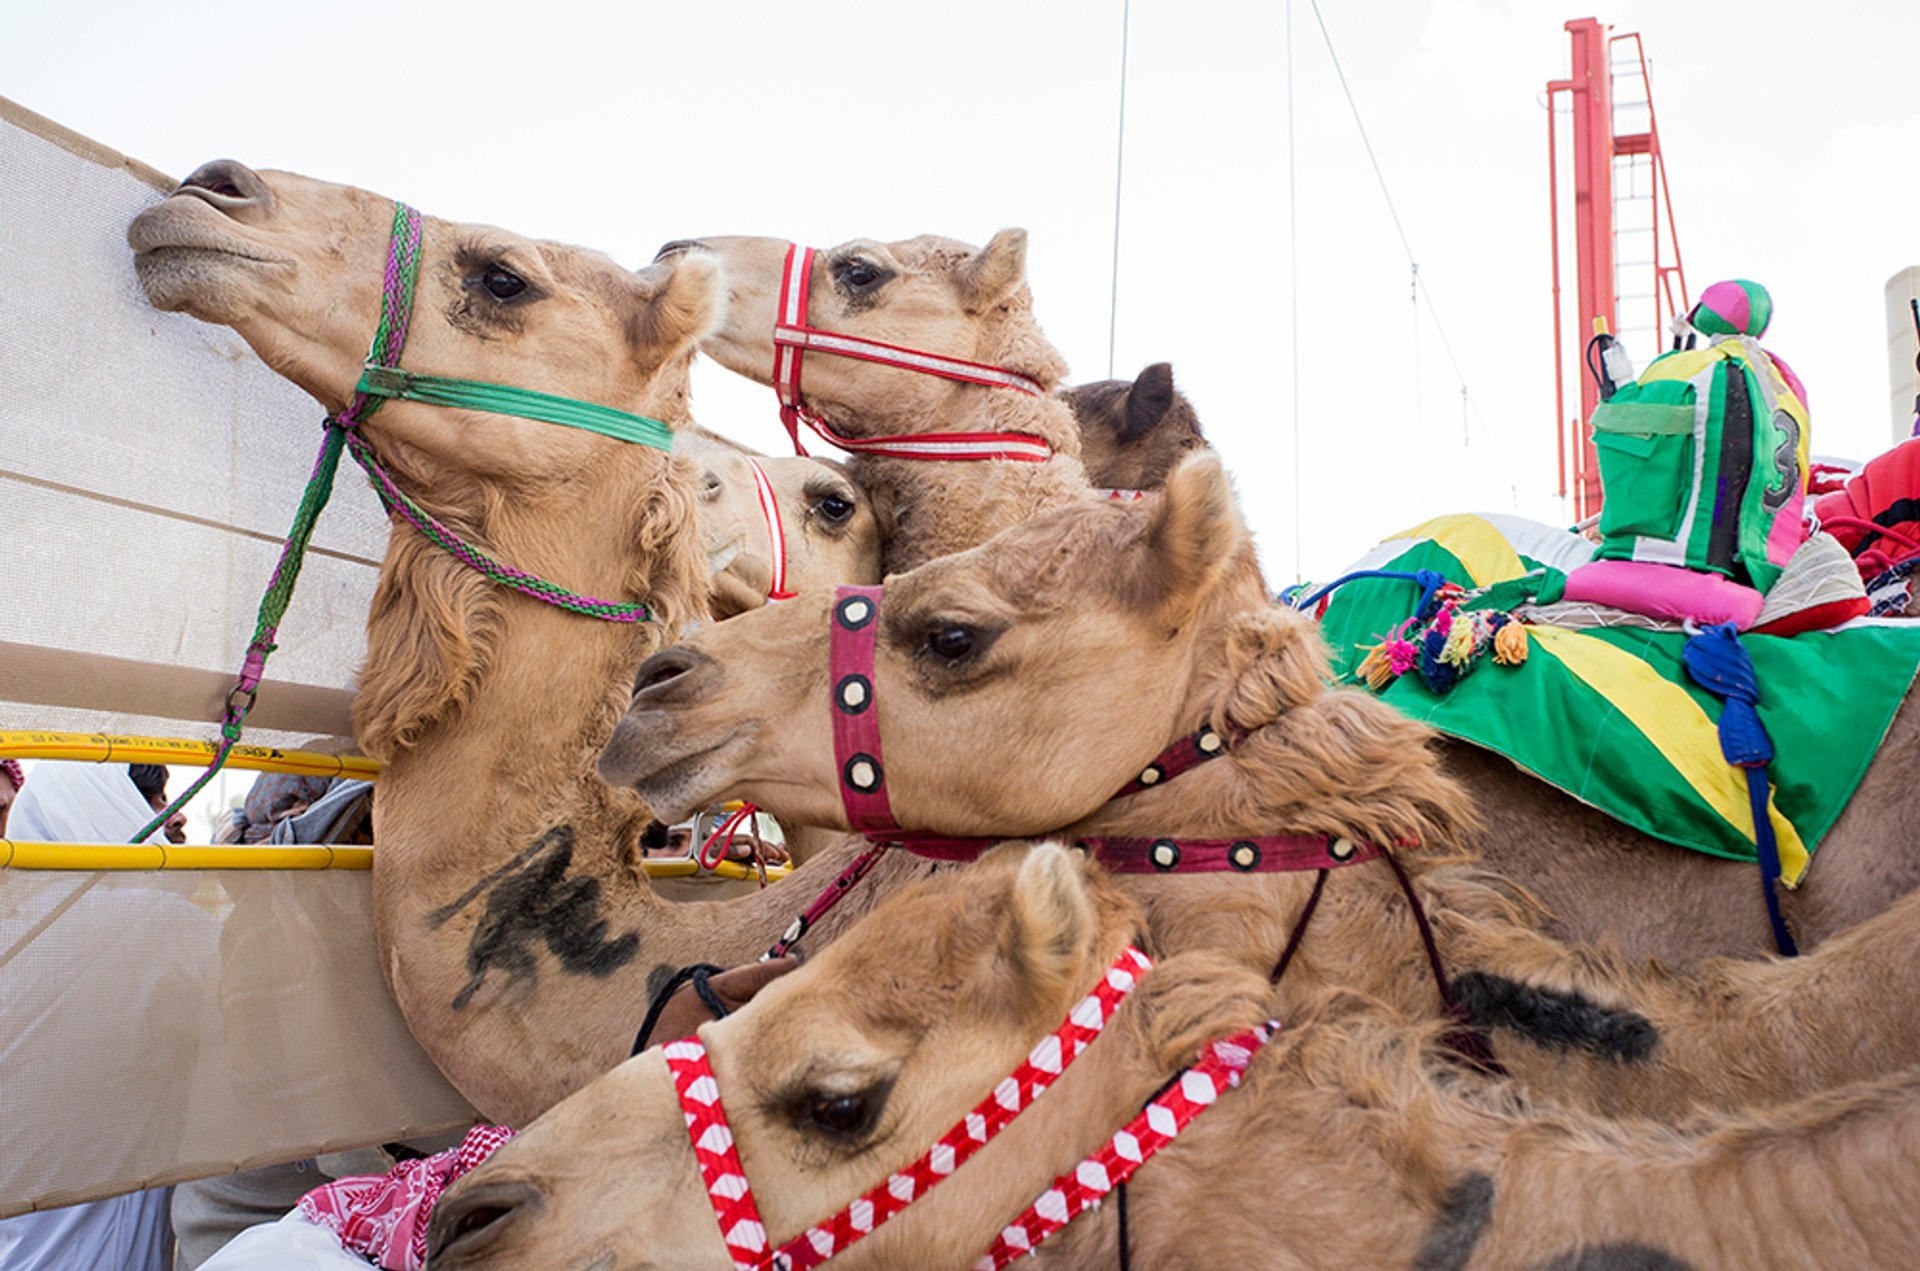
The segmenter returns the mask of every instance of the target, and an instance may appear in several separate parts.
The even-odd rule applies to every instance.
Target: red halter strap
[[[1012,389],[1034,396],[1043,395],[1043,387],[1032,378],[1008,369],[807,326],[810,278],[815,249],[789,244],[784,264],[773,342],[775,347],[773,378],[782,420],[799,455],[807,454],[798,437],[802,422],[829,443],[847,452],[904,459],[963,461],[998,459],[1042,463],[1053,455],[1048,441],[1032,434],[1012,432],[947,432],[859,438],[843,437],[805,406],[801,385],[803,355],[808,351],[858,359],[964,383]]]
[[[792,598],[794,594],[786,588],[786,570],[787,560],[786,541],[781,511],[770,482],[761,466],[752,457],[747,458],[754,478],[759,505],[769,533],[771,548],[771,579],[768,600],[782,600]]]
[[[1024,1061],[914,1162],[777,1249],[773,1249],[740,1161],[704,1044],[696,1036],[663,1047],[716,1221],[737,1271],[809,1271],[872,1232],[953,1173],[1043,1094],[1100,1034],[1126,996],[1153,965],[1146,956],[1129,945],[1060,1026],[1033,1047]],[[996,1240],[988,1260],[1027,1233],[1033,1245],[1121,1182],[1237,1080],[1271,1031],[1256,1029],[1214,1045],[1102,1149],[1060,1180]]]
[[[837,589],[830,630],[830,667],[833,734],[836,765],[843,803],[851,827],[868,835],[894,833],[900,829],[892,814],[885,785],[872,677],[882,588],[878,586],[842,586]]]
[[[1213,1042],[1203,1049],[1200,1060],[1185,1070],[1098,1151],[1058,1178],[1032,1205],[1008,1225],[983,1257],[974,1264],[974,1271],[998,1271],[1031,1252],[1049,1236],[1089,1209],[1094,1208],[1114,1189],[1126,1183],[1144,1162],[1163,1148],[1227,1090],[1237,1087],[1254,1054],[1264,1047],[1281,1026],[1273,1021]]]

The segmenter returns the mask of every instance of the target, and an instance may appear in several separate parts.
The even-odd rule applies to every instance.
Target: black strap
[[[1469,1064],[1491,1074],[1505,1076],[1506,1071],[1493,1054],[1489,1039],[1472,1021],[1467,1012],[1454,1001],[1430,922],[1406,872],[1391,852],[1383,851],[1383,857],[1390,865],[1408,903],[1419,932],[1445,1015],[1457,1021],[1459,1026],[1443,1034],[1442,1041]]]
[[[1270,976],[1270,983],[1277,984],[1285,973],[1303,938],[1308,924],[1314,913],[1323,893],[1329,871],[1322,869],[1317,872],[1313,888],[1292,930],[1280,956]]]
[[[647,1049],[651,1035],[667,1003],[681,987],[691,982],[699,998],[716,1019],[727,1017],[730,1012],[709,984],[710,977],[727,969],[714,964],[701,963],[685,966],[676,971],[653,996],[630,1052],[630,1057]]]

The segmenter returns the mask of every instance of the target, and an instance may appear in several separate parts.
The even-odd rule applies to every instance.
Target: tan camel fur
[[[1551,939],[1534,928],[1530,906],[1497,879],[1458,862],[1473,827],[1470,799],[1441,769],[1428,731],[1361,689],[1326,687],[1327,659],[1311,622],[1270,602],[1218,459],[1202,453],[1179,467],[1159,500],[1060,511],[1007,531],[989,545],[891,578],[883,601],[874,688],[891,806],[902,826],[953,835],[1084,835],[1219,837],[1301,832],[1422,846],[1405,852],[1464,1005],[1494,1033],[1495,1052],[1529,1088],[1607,1112],[1677,1115],[1696,1107],[1750,1108],[1920,1062],[1920,985],[1909,972],[1920,931],[1920,894],[1814,956],[1794,961],[1708,963],[1685,977]],[[601,770],[670,815],[730,792],[805,823],[844,826],[828,706],[828,596],[820,594],[706,630],[641,666],[633,704],[602,755]],[[1291,1016],[1334,989],[1359,989],[1414,1017],[1438,1015],[1439,998],[1406,902],[1384,861],[1332,871],[1323,901],[1275,1000]],[[1126,876],[1151,921],[1156,952],[1209,949],[1268,972],[1308,898],[1311,874]],[[1248,731],[1227,756],[1129,798],[1106,800],[1160,750],[1204,722]]]
[[[1920,1252],[1920,1079],[1912,1075],[1837,1092],[1761,1117],[1672,1127],[1534,1110],[1501,1086],[1451,1070],[1428,1029],[1406,1026],[1380,1005],[1350,996],[1287,1023],[1245,1077],[1128,1184],[1128,1248],[1134,1267],[1646,1269],[1910,1265]],[[853,932],[732,1016],[701,1028],[738,1150],[772,1240],[783,1244],[916,1158],[1052,1030],[1142,921],[1115,886],[1060,847],[995,851],[963,877],[911,885]],[[435,1271],[512,1267],[730,1267],[660,1052],[630,1061],[551,1111],[440,1199],[429,1234]],[[1049,1091],[945,1181],[832,1261],[834,1267],[966,1268],[1045,1187],[1106,1141],[1204,1042],[1256,1023],[1266,1014],[1263,976],[1201,952],[1165,958],[1122,1005],[1105,1031]],[[1040,1249],[1041,1264],[1080,1268],[1118,1265],[1118,1207],[1110,1203],[1077,1219]]]
[[[878,583],[882,523],[871,500],[836,461],[815,458],[767,456],[693,426],[677,433],[675,449],[698,460],[703,481],[700,515],[711,577],[709,611],[719,621],[767,602],[773,574],[771,531],[760,503],[750,461],[759,463],[779,505],[785,541],[786,589],[794,593],[844,583]]]
[[[892,507],[893,525],[883,551],[886,572],[897,572],[985,541],[1001,528],[1090,494],[1079,456],[1079,432],[1065,403],[1058,398],[965,384],[856,359],[811,352],[804,359],[803,388],[809,406],[843,436],[860,437],[959,431],[1014,431],[1043,437],[1056,452],[1050,461],[929,462],[854,455],[848,465],[858,483]],[[1063,360],[1039,331],[1025,279],[1026,232],[1005,229],[981,249],[930,235],[888,244],[860,238],[816,254],[811,281],[810,323],[819,328],[1012,369],[1052,390],[1066,371]],[[774,353],[772,336],[787,242],[774,238],[720,237],[669,243],[660,259],[701,252],[717,255],[726,265],[730,295],[727,318],[702,344],[703,350],[736,373],[770,385]],[[777,436],[776,411],[769,391],[768,426]]]
[[[1158,488],[1185,453],[1207,445],[1190,400],[1175,388],[1171,365],[1162,361],[1146,367],[1134,380],[1104,380],[1062,388],[1057,392],[1073,412],[1080,434],[1082,462],[1090,483],[1101,490],[1142,490]]]
[[[436,515],[509,563],[606,599],[646,599],[658,621],[636,627],[591,621],[497,589],[396,524],[372,609],[356,716],[362,746],[386,763],[377,804],[376,926],[385,973],[412,1030],[454,1084],[490,1118],[520,1124],[625,1056],[652,980],[712,946],[729,962],[750,959],[788,922],[796,902],[777,888],[727,905],[663,902],[638,870],[637,835],[651,814],[632,792],[606,787],[593,764],[627,697],[633,668],[663,637],[706,612],[707,568],[695,521],[701,487],[696,464],[577,430],[506,417],[388,402],[364,427],[398,482]],[[687,257],[631,274],[597,254],[484,227],[428,219],[405,368],[549,391],[686,425],[687,372],[696,339],[716,321],[725,286],[712,257]],[[141,279],[155,305],[233,327],[266,361],[332,410],[345,406],[377,320],[393,204],[360,190],[224,161],[208,165],[128,229]],[[846,853],[831,853],[795,887],[843,867]]]

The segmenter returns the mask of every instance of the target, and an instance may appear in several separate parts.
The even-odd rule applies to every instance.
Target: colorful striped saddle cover
[[[1755,860],[1754,832],[1744,776],[1724,761],[1717,734],[1720,701],[1688,679],[1681,660],[1687,634],[1628,626],[1572,627],[1528,624],[1525,660],[1511,665],[1481,658],[1444,693],[1434,693],[1419,674],[1401,674],[1383,687],[1385,700],[1446,734],[1495,751],[1568,794],[1654,837],[1722,857]],[[1790,637],[1742,636],[1761,682],[1760,716],[1774,742],[1772,823],[1780,846],[1783,881],[1795,886],[1865,772],[1920,667],[1920,621],[1859,619],[1837,628]],[[1590,559],[1593,546],[1575,535],[1517,518],[1450,514],[1384,541],[1356,568],[1434,572],[1463,587],[1477,590],[1546,567],[1566,571]],[[1423,588],[1407,580],[1359,579],[1339,587],[1320,608],[1322,627],[1341,678],[1353,682],[1368,651],[1415,613]]]

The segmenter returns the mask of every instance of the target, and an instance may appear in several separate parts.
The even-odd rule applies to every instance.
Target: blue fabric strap
[[[1724,701],[1718,728],[1722,751],[1729,764],[1745,770],[1755,829],[1755,845],[1763,883],[1763,895],[1776,946],[1782,956],[1797,956],[1798,950],[1779,907],[1778,888],[1781,869],[1778,846],[1768,812],[1771,788],[1766,766],[1774,756],[1774,747],[1757,713],[1758,687],[1756,671],[1731,622],[1705,627],[1684,645],[1683,658],[1688,674],[1697,683]]]

